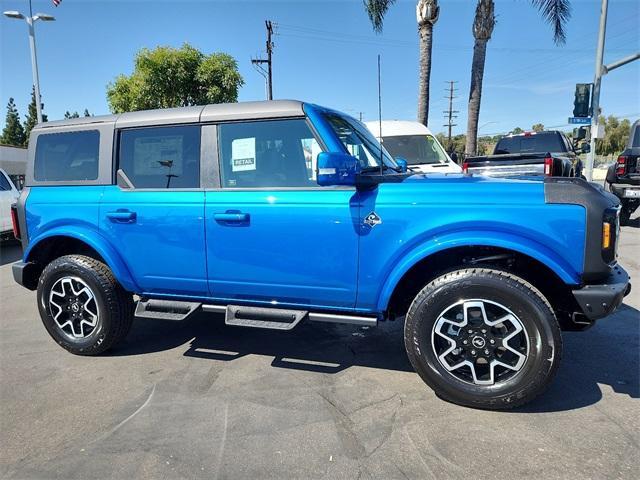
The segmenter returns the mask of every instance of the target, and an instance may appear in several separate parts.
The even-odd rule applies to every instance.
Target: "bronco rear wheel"
[[[69,352],[80,355],[97,355],[107,350],[123,339],[130,329],[133,318],[133,298],[119,284],[107,266],[98,260],[80,255],[67,255],[56,259],[46,266],[39,279],[37,293],[40,316],[45,327],[53,339]]]
[[[551,381],[558,367],[562,348],[560,331],[552,309],[541,293],[526,281],[507,272],[485,268],[475,268],[455,271],[444,275],[431,282],[417,295],[410,308],[405,321],[405,344],[410,361],[420,376],[443,399],[466,406],[489,409],[508,409],[527,403],[544,390]]]

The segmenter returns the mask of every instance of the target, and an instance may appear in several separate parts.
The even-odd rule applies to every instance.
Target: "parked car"
[[[606,188],[617,196],[620,200],[622,206],[620,215],[622,224],[627,224],[631,215],[633,214],[640,204],[640,170],[639,166],[640,150],[640,120],[636,120],[631,129],[629,139],[626,148],[620,155],[615,164],[611,165],[607,172],[605,183]]]
[[[460,166],[453,162],[437,139],[426,126],[418,122],[393,120],[380,122],[376,121],[366,123],[367,128],[376,136],[390,155],[396,158],[403,158],[411,171],[424,173],[460,173],[462,170]]]
[[[14,234],[12,226],[11,211],[11,205],[15,202],[19,195],[18,191],[10,178],[3,169],[0,169],[0,241],[3,241],[14,238]]]
[[[581,177],[583,168],[582,162],[575,151],[569,139],[560,131],[545,131],[541,132],[528,132],[507,135],[499,140],[494,149],[493,155],[469,157],[464,160],[463,169],[466,172],[496,177],[545,176]]]
[[[44,326],[55,341],[75,355],[96,355],[113,347],[125,338],[135,317],[182,320],[197,311],[224,314],[226,325],[290,331],[302,321],[344,323],[375,327],[379,322],[405,316],[405,345],[409,359],[421,378],[444,399],[464,405],[492,409],[510,408],[530,401],[551,382],[561,359],[561,328],[581,331],[615,310],[630,289],[629,277],[616,261],[619,204],[616,197],[580,179],[506,180],[470,175],[428,175],[402,171],[362,123],[337,111],[295,100],[214,105],[129,113],[42,123],[32,129],[25,187],[15,207],[18,231],[24,247],[24,258],[12,266],[18,284],[37,291],[37,303]],[[310,169],[307,151],[317,152]]]

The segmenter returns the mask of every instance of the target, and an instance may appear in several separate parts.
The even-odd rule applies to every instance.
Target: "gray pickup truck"
[[[581,177],[583,166],[570,140],[560,131],[544,131],[542,132],[528,132],[507,135],[499,140],[492,155],[470,157],[466,158],[463,164],[463,171],[493,177],[548,176]]]

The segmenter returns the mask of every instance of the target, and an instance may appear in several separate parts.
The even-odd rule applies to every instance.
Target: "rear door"
[[[100,211],[100,227],[103,233],[119,251],[142,293],[201,297],[207,294],[204,228],[204,192],[200,187],[201,127],[197,125],[174,125],[123,129],[118,132],[116,159],[117,167],[126,175],[127,181],[119,180],[120,185],[112,185],[105,188]]]
[[[222,302],[255,302],[272,305],[283,304],[296,306],[345,309],[353,307],[356,299],[358,248],[358,209],[356,188],[319,187],[315,180],[315,158],[321,148],[305,118],[228,123],[214,127],[219,161],[219,187],[206,192],[206,213],[207,260],[210,295]]]

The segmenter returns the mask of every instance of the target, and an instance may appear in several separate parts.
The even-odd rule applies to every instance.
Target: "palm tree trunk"
[[[418,102],[418,121],[427,127],[428,122],[429,104],[429,95],[432,49],[432,41],[433,23],[426,22],[419,27],[420,45],[420,70]]]
[[[483,78],[486,54],[487,39],[475,39],[472,67],[471,82],[468,107],[468,117],[467,134],[465,152],[468,155],[475,155],[477,150],[477,144],[478,124],[481,100]]]

